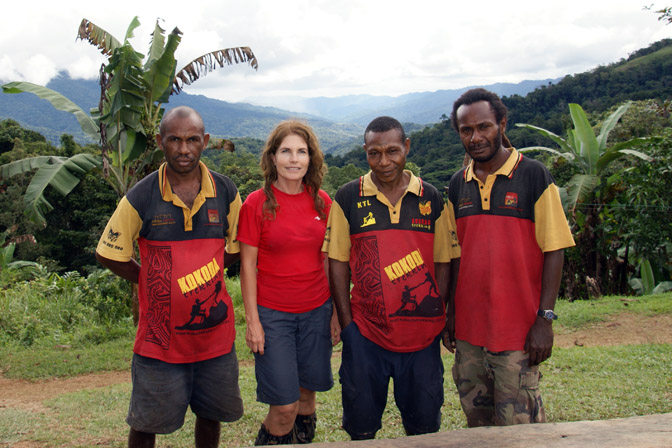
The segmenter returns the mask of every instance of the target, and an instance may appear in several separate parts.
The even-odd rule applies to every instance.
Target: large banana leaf
[[[95,141],[100,140],[99,128],[90,116],[85,113],[80,107],[61,94],[48,88],[27,82],[11,82],[2,86],[3,93],[18,93],[27,92],[32,93],[42,99],[49,101],[56,109],[71,113],[75,116],[85,134]]]
[[[135,16],[132,20],[127,29],[124,40],[124,44],[127,44],[129,39],[130,39],[135,36],[134,35],[134,30],[138,27],[140,26],[140,22],[137,16]]]
[[[145,65],[144,76],[146,84],[150,92],[151,103],[157,102],[162,103],[168,102],[172,89],[172,83],[175,77],[176,63],[175,52],[181,41],[181,33],[178,28],[174,28],[168,37],[164,49],[163,46],[163,31],[158,25],[157,21],[149,57]],[[159,49],[159,42],[161,46]]]
[[[249,47],[235,47],[231,48],[223,49],[208,53],[197,58],[192,61],[180,70],[176,75],[174,80],[172,93],[176,94],[180,92],[185,84],[189,85],[211,71],[217,68],[217,66],[231,65],[235,63],[248,62],[250,66],[256,70],[259,66],[256,57]]]
[[[50,156],[45,161],[43,157],[38,158],[39,167],[27,188],[24,198],[27,213],[31,220],[41,224],[45,224],[44,213],[54,209],[44,196],[45,189],[49,186],[53,188],[63,196],[67,195],[79,182],[82,175],[94,168],[102,165],[102,161],[99,157],[89,154],[78,154],[69,158]]]
[[[609,134],[613,129],[622,116],[627,110],[630,106],[631,102],[627,102],[621,106],[603,122],[600,133],[597,138],[599,150],[603,152],[606,148]]]
[[[0,179],[6,179],[10,177],[32,171],[32,170],[40,167],[51,160],[54,156],[37,156],[8,163],[0,166]]]
[[[651,140],[648,138],[636,138],[628,141],[619,143],[610,148],[602,154],[597,163],[597,167],[598,173],[604,169],[614,160],[626,155],[629,155],[637,157],[648,162],[652,162],[654,159],[647,154],[634,150],[628,148],[639,145]]]
[[[565,209],[569,211],[575,210],[577,204],[584,202],[591,197],[592,193],[599,184],[600,182],[600,176],[589,174],[575,174],[570,180],[567,185],[566,190],[567,192],[566,205]]]
[[[563,149],[565,153],[569,153],[578,155],[572,147],[563,139],[559,136],[554,133],[543,128],[528,124],[523,123],[519,123],[515,126],[525,128],[536,131],[545,136],[551,139]],[[521,150],[528,150],[528,148],[525,148]],[[567,156],[563,154],[563,157],[569,157]]]
[[[589,174],[597,174],[597,162],[600,155],[597,139],[584,111],[579,104],[569,103],[570,114],[574,125],[574,130],[576,142],[580,145],[579,153],[580,157],[586,161]]]

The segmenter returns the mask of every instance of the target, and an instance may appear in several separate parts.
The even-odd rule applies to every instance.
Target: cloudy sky
[[[268,104],[281,103],[280,97],[339,96],[353,94],[391,95],[533,79],[553,78],[588,70],[598,65],[612,63],[655,41],[672,36],[672,25],[666,26],[653,11],[672,3],[653,3],[653,10],[643,10],[652,3],[634,0],[463,1],[439,0],[205,0],[177,1],[117,0],[109,3],[86,0],[49,1],[18,0],[4,6],[0,21],[0,81],[27,80],[44,85],[62,69],[77,78],[96,78],[103,57],[88,42],[74,41],[81,18],[86,18],[122,40],[132,18],[137,14],[142,24],[131,41],[138,52],[146,53],[157,17],[166,31],[178,27],[184,34],[177,55],[179,68],[203,53],[233,46],[250,46],[260,62],[256,72],[247,65],[218,69],[184,90],[228,101],[257,100]]]

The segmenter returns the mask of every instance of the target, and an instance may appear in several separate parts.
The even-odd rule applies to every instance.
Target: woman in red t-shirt
[[[277,126],[267,140],[260,163],[265,179],[264,188],[250,194],[241,208],[237,238],[241,245],[241,284],[247,323],[246,342],[254,354],[257,385],[257,400],[271,406],[259,432],[255,445],[309,443],[314,437],[316,420],[315,401],[316,391],[328,391],[333,385],[331,362],[332,345],[339,341],[340,329],[333,309],[321,246],[323,242],[331,200],[320,188],[325,170],[318,140],[309,126],[297,121],[286,121]]]

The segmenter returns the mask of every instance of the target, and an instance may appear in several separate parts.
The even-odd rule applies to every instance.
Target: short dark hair
[[[464,93],[454,102],[451,116],[451,120],[454,128],[459,134],[459,130],[456,113],[459,107],[463,105],[469,105],[477,102],[484,101],[488,102],[495,115],[496,122],[499,124],[503,118],[507,117],[507,108],[497,94],[482,88],[476,88],[467,91]]]
[[[394,118],[387,116],[380,116],[371,121],[365,130],[364,137],[364,141],[366,144],[366,137],[369,132],[373,132],[378,133],[386,132],[390,130],[395,129],[399,130],[401,137],[402,144],[406,139],[406,135],[402,125],[399,121]]]
[[[171,119],[176,118],[186,118],[192,115],[195,116],[199,127],[203,135],[205,134],[205,129],[202,117],[197,111],[192,108],[188,106],[178,106],[169,110],[164,113],[160,123],[159,130],[159,134],[163,137],[166,131],[166,125]]]

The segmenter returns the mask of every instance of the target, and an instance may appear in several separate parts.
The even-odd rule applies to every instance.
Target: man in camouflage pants
[[[574,244],[561,204],[558,189],[548,171],[541,163],[525,158],[512,147],[504,135],[506,124],[506,107],[496,95],[483,89],[473,89],[462,95],[453,106],[452,121],[472,162],[453,176],[449,184],[448,205],[461,248],[461,257],[451,262],[451,279],[458,281],[450,289],[444,345],[456,353],[453,374],[469,427],[545,422],[545,415],[539,390],[539,364],[550,357],[553,343],[552,321],[557,317],[553,312],[561,277],[564,249]]]

